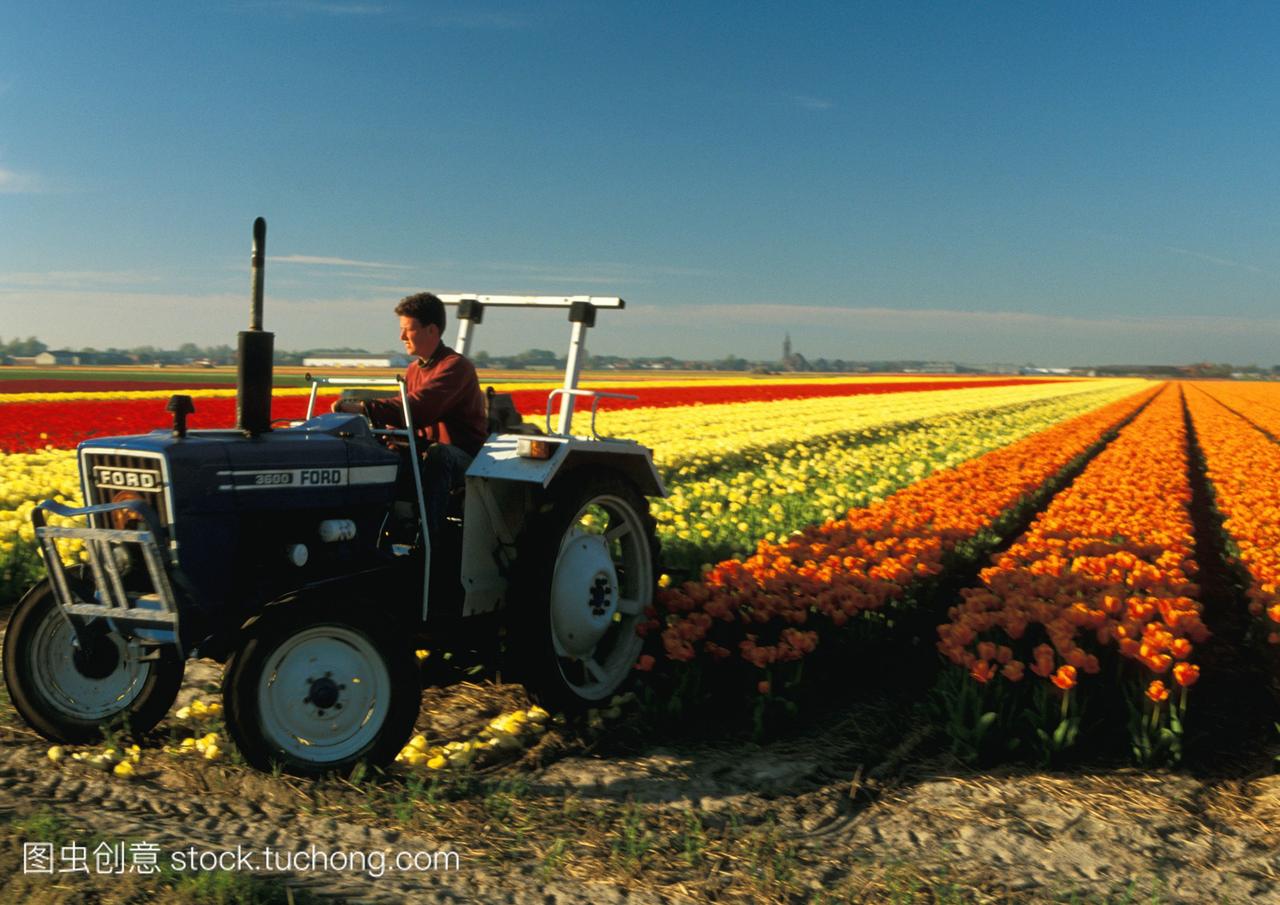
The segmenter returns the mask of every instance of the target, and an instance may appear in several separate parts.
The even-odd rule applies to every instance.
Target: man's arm
[[[454,409],[463,398],[473,378],[474,371],[462,356],[456,355],[450,357],[435,369],[429,378],[409,391],[408,396],[409,407],[416,428],[420,429],[436,424]],[[402,406],[399,398],[370,400],[365,403],[368,416],[376,423],[386,423],[399,427],[403,426]]]

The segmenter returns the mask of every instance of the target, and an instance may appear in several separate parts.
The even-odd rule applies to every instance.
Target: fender
[[[506,572],[514,559],[516,542],[530,511],[535,490],[548,487],[557,478],[587,465],[611,468],[631,479],[643,495],[665,497],[666,489],[654,465],[651,450],[633,441],[539,436],[533,439],[549,441],[556,447],[548,459],[521,458],[517,453],[517,441],[529,435],[497,435],[490,437],[466,472],[466,488],[463,554],[461,577],[466,594],[463,609],[464,617],[493,612],[505,606]]]
[[[666,497],[665,486],[653,463],[652,450],[633,441],[612,439],[586,439],[573,437],[541,436],[531,438],[551,443],[556,447],[549,459],[520,458],[516,451],[518,439],[531,439],[528,435],[499,434],[489,438],[467,471],[467,478],[475,477],[538,484],[546,488],[561,471],[588,464],[606,466],[620,471],[633,481],[645,496]]]
[[[406,576],[402,564],[389,562],[343,575],[307,583],[265,603],[262,607],[239,623],[240,632],[247,629],[260,620],[267,611],[284,606],[305,606],[317,600],[340,602],[359,608],[353,601],[365,601],[377,597],[385,599],[385,619],[403,622],[409,632],[416,628],[417,601],[414,596],[403,592]],[[223,661],[231,651],[207,642],[201,648],[197,655]],[[409,584],[417,577],[415,573],[406,578]]]

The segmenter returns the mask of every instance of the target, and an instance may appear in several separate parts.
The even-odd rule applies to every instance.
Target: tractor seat
[[[497,433],[541,434],[544,432],[534,424],[525,421],[517,409],[511,394],[499,393],[490,385],[485,392],[485,407],[487,419],[487,431],[490,436]]]

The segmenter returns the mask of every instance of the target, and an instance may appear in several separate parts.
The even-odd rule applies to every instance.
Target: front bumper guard
[[[82,627],[93,618],[108,619],[142,639],[157,643],[171,643],[177,648],[179,657],[183,656],[179,637],[179,608],[159,543],[165,532],[154,513],[144,502],[133,500],[75,508],[47,499],[32,510],[32,521],[55,597],[80,642],[87,642]],[[77,594],[68,578],[57,544],[57,539],[81,539],[88,556],[88,564],[94,579],[92,599],[87,601]],[[114,513],[126,509],[146,524],[145,528],[133,529],[53,526],[46,523],[46,513],[72,518]],[[125,574],[115,553],[118,549],[126,544],[138,547],[150,581],[150,590],[132,590],[125,587]]]

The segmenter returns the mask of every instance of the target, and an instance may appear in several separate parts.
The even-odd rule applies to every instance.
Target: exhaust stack
[[[262,330],[266,222],[260,216],[253,224],[251,316],[249,330],[238,333],[237,416],[237,428],[250,437],[270,430],[273,344],[274,334]]]

